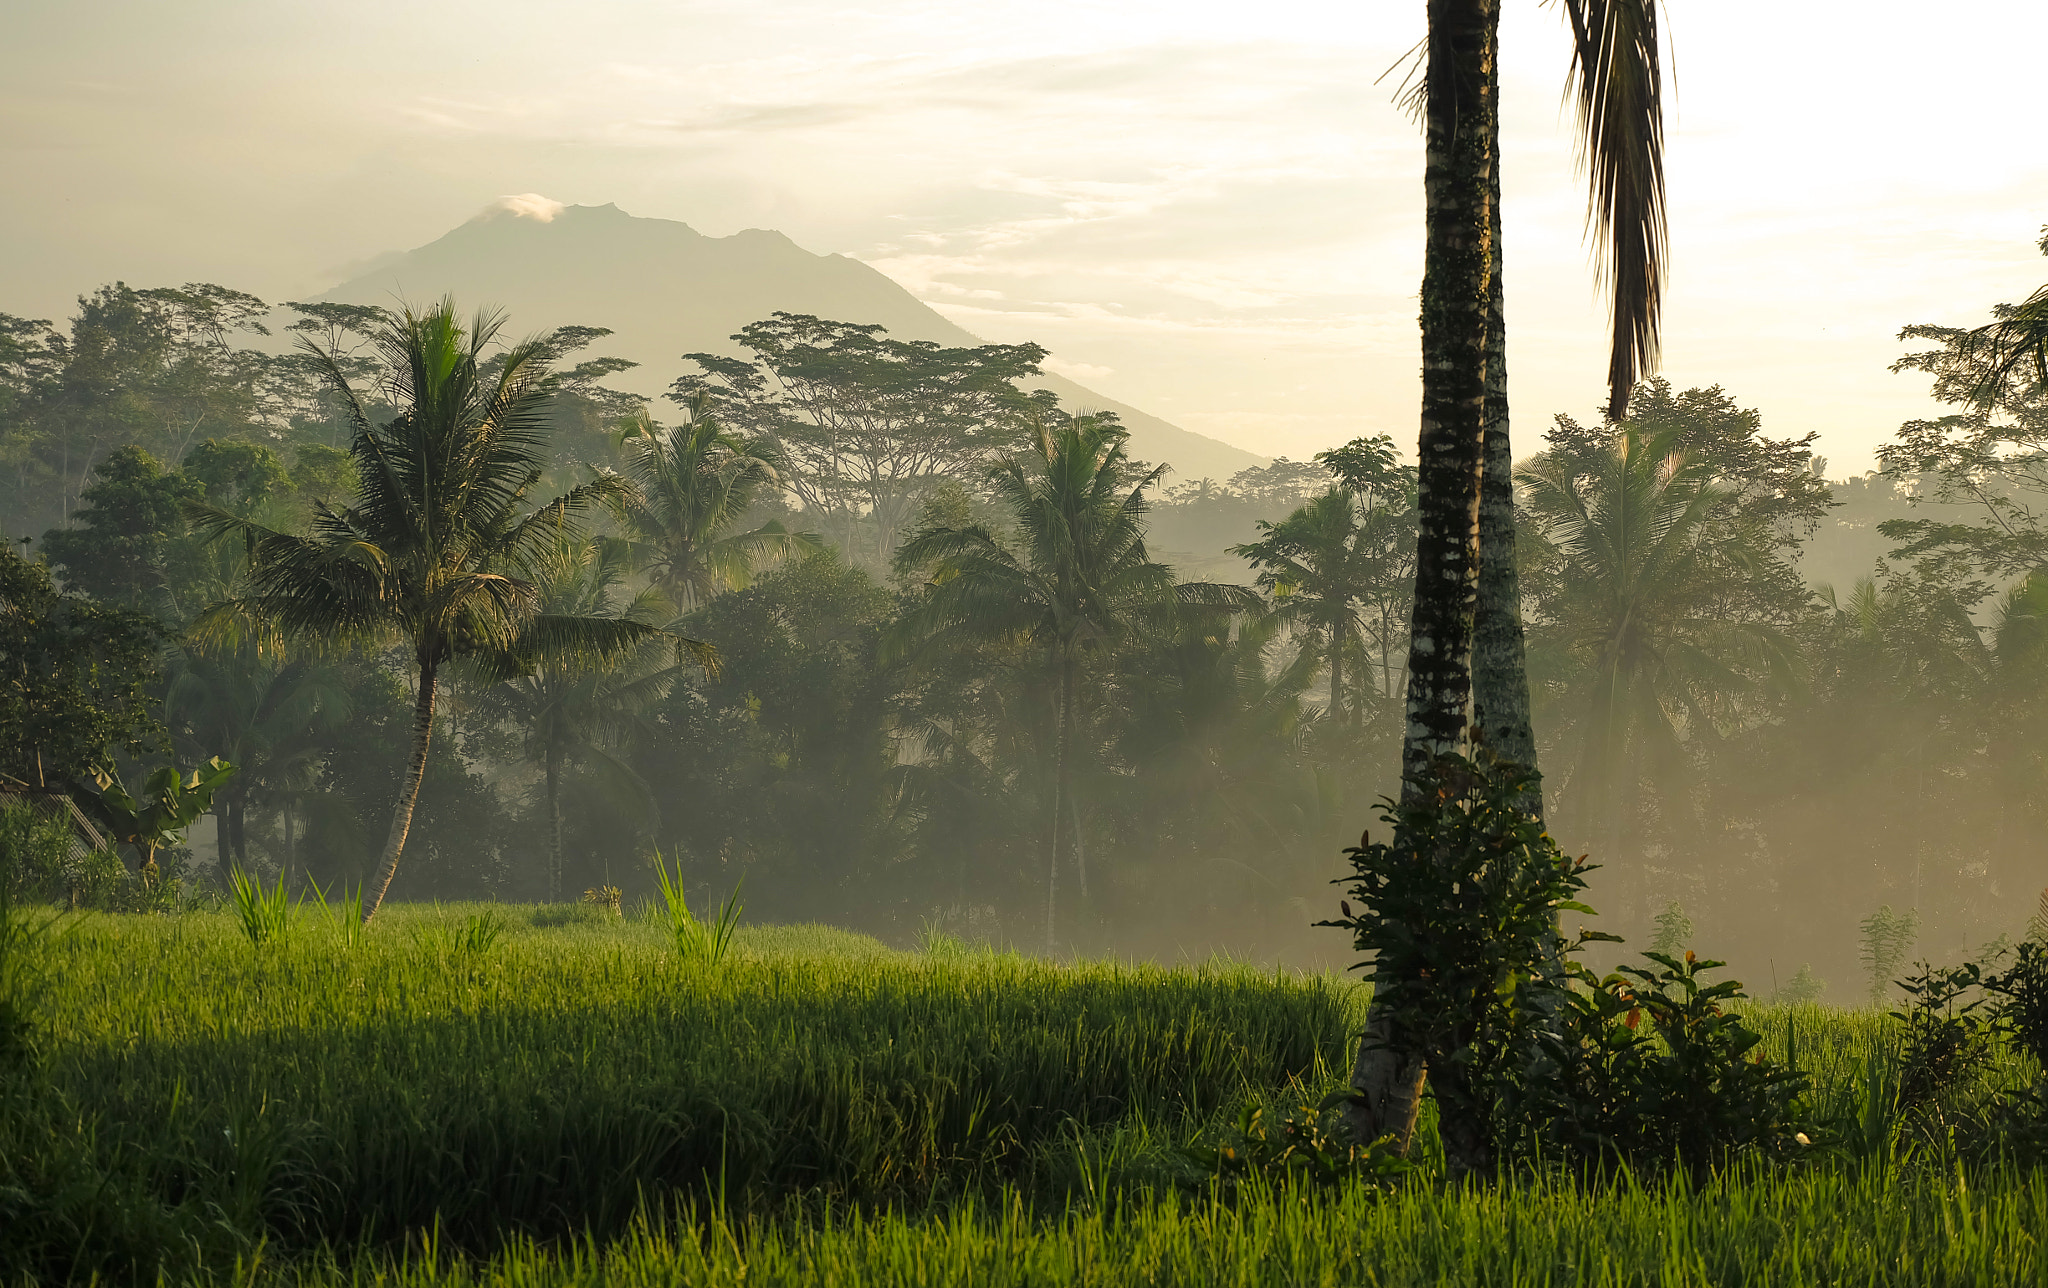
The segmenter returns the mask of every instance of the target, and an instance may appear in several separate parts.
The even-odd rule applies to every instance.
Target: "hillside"
[[[565,207],[548,219],[504,209],[478,216],[424,247],[387,258],[321,297],[344,303],[388,304],[396,297],[419,302],[451,291],[465,306],[488,303],[505,307],[520,333],[563,325],[603,326],[615,331],[601,349],[643,364],[617,382],[641,394],[658,395],[684,368],[679,355],[692,351],[739,353],[729,337],[741,327],[779,310],[886,327],[895,336],[961,346],[982,343],[878,271],[846,256],[811,254],[777,231],[751,229],[716,239],[676,221],[635,217],[608,205]],[[1178,477],[1222,479],[1266,459],[1244,450],[1191,432],[1049,373],[1034,383],[1055,392],[1069,409],[1115,411],[1131,431],[1135,455],[1172,464]]]

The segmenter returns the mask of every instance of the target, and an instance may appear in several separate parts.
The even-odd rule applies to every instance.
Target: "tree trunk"
[[[1058,665],[1059,677],[1055,739],[1055,767],[1052,808],[1052,823],[1048,864],[1048,888],[1046,918],[1048,955],[1056,950],[1056,906],[1061,814],[1067,794],[1068,749],[1070,734],[1073,678],[1071,660],[1062,657]]]
[[[1073,848],[1076,856],[1077,882],[1077,893],[1083,915],[1087,914],[1089,902],[1089,892],[1087,862],[1081,812],[1079,808],[1077,794],[1069,791],[1067,795]]]
[[[548,896],[550,902],[560,902],[562,894],[563,858],[563,821],[559,798],[559,757],[556,749],[550,744],[545,753],[545,787],[551,823]]]
[[[368,924],[378,911],[392,881],[409,831],[427,762],[435,701],[436,665],[422,664],[419,678],[412,738],[412,752],[380,861],[380,874],[375,890],[363,910],[363,923]]]
[[[1426,81],[1425,270],[1421,293],[1423,392],[1419,439],[1418,538],[1402,765],[1405,796],[1436,757],[1465,749],[1472,687],[1471,647],[1479,565],[1479,510],[1483,455],[1493,216],[1489,182],[1497,136],[1493,50],[1498,0],[1430,0]],[[1375,1001],[1354,1067],[1350,1124],[1355,1140],[1370,1141],[1391,1134],[1404,1154],[1411,1142],[1423,1077],[1420,1055]]]
[[[247,794],[245,789],[236,792],[229,799],[229,816],[230,836],[235,862],[244,872],[248,872],[246,828]]]
[[[1333,623],[1329,665],[1330,675],[1330,714],[1334,727],[1345,728],[1344,711],[1342,701],[1342,659],[1344,640],[1344,631],[1341,623]]]
[[[1486,375],[1479,533],[1481,557],[1476,601],[1472,665],[1474,720],[1484,745],[1502,759],[1537,769],[1537,755],[1531,718],[1517,558],[1514,481],[1505,354],[1499,156],[1496,148],[1489,176],[1493,261],[1487,315]],[[1539,779],[1526,803],[1534,817],[1543,817],[1543,802]]]

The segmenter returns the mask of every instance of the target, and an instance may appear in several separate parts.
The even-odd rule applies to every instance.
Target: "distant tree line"
[[[268,633],[256,623],[287,538],[309,557],[370,539],[374,444],[425,422],[384,311],[290,305],[286,352],[260,334],[280,313],[217,286],[139,292],[116,284],[83,299],[68,331],[0,318],[0,447],[9,531],[46,530],[25,548],[73,602],[156,631],[143,684],[160,739],[124,732],[115,759],[235,763],[214,804],[224,863],[373,887],[392,864],[392,803],[417,792],[391,896],[561,898],[602,882],[638,886],[652,846],[680,855],[700,888],[748,880],[750,907],[772,918],[826,917],[905,932],[926,918],[1023,942],[1099,943],[1141,927],[1155,942],[1283,944],[1321,909],[1336,853],[1397,774],[1416,538],[1416,477],[1380,439],[1214,481],[1178,479],[1131,456],[1113,417],[1067,415],[1027,385],[1043,353],[1030,345],[952,349],[895,341],[877,328],[781,314],[735,336],[746,358],[699,354],[668,394],[674,418],[602,383],[626,364],[577,356],[607,333],[582,326],[495,348],[450,313],[445,341],[471,355],[475,399],[517,384],[516,444],[481,465],[500,499],[461,575],[507,579],[502,621],[450,617],[440,646],[413,637],[421,613]],[[1984,522],[1923,521],[1892,481],[1894,554],[1863,584],[1814,593],[1798,560],[1836,501],[1805,438],[1775,439],[1725,391],[1640,384],[1624,418],[1587,425],[1562,416],[1517,472],[1521,598],[1552,830],[1604,864],[1594,895],[1613,920],[1644,923],[1674,900],[1733,953],[1764,952],[1820,917],[1842,938],[1880,901],[1918,909],[1931,934],[1976,935],[2039,885],[2044,725],[2038,381],[2014,367],[1986,403],[1969,332],[1925,333],[1940,346],[1919,357],[1964,411],[1906,427],[1884,463],[1919,495],[1962,495]],[[431,655],[437,699],[420,725],[421,660]]]

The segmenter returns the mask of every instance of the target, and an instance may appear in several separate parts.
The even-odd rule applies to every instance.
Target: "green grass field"
[[[1175,1148],[1253,1103],[1291,1109],[1335,1086],[1365,997],[1353,983],[1231,966],[1171,969],[1110,963],[1056,964],[941,945],[917,954],[821,927],[744,927],[722,967],[677,959],[662,928],[594,909],[392,907],[363,933],[334,915],[302,910],[285,939],[254,948],[230,914],[61,917],[38,945],[39,1072],[0,1084],[0,1254],[14,1277],[237,1282],[862,1284],[1991,1284],[2048,1282],[2048,1182],[2011,1164],[1960,1164],[1929,1140],[1898,1141],[1871,1127],[1790,1167],[1737,1169],[1697,1187],[1660,1175],[1583,1184],[1540,1176],[1450,1191],[1428,1169],[1389,1188],[1217,1185]],[[1880,1016],[1807,1009],[1758,1015],[1780,1051],[1791,1020],[1824,1117],[1853,1121],[1884,1031]]]

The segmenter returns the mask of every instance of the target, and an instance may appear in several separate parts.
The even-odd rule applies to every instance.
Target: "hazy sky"
[[[1362,432],[1415,432],[1420,137],[1376,79],[1422,36],[1424,0],[1317,3],[915,3],[547,3],[9,0],[0,56],[0,311],[62,318],[76,293],[117,276],[139,286],[212,279],[276,299],[316,293],[368,258],[428,242],[503,194],[528,193],[684,221],[714,236],[758,225],[871,262],[988,340],[1045,342],[1062,370],[1114,397],[1264,454],[1302,455]],[[1779,435],[1818,429],[1835,474],[1861,469],[1901,420],[1930,413],[1923,377],[1887,373],[1904,322],[1973,323],[2048,279],[2034,242],[2048,216],[2048,149],[2039,141],[2039,64],[2048,24],[2041,0],[1961,0],[1944,6],[1831,0],[1670,0],[1665,21],[1677,53],[1669,158],[1674,262],[1664,372],[1682,385],[1722,383]],[[1522,449],[1559,410],[1587,417],[1603,395],[1604,321],[1581,238],[1583,207],[1559,98],[1568,44],[1555,6],[1505,0],[1507,242],[1511,366]]]

